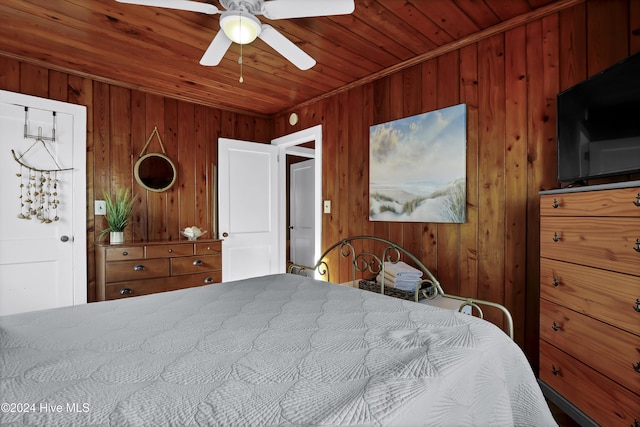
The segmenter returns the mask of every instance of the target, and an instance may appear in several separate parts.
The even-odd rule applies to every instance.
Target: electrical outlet
[[[325,200],[324,203],[324,213],[327,214],[331,213],[331,201],[329,200]]]
[[[95,200],[95,210],[94,214],[97,215],[105,215],[106,213],[106,202],[103,200]]]

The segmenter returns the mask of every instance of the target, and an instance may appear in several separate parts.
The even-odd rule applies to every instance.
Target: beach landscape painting
[[[370,126],[370,144],[369,217],[371,221],[465,223],[466,206],[466,104],[460,104],[450,107],[377,125]]]

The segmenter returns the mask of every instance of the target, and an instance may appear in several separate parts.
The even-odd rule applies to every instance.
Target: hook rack
[[[46,141],[53,142],[57,141],[55,133],[56,129],[56,111],[52,112],[53,116],[52,137],[46,137],[42,135],[42,127],[38,127],[38,135],[30,135],[29,132],[28,111],[29,107],[25,107],[24,139],[34,138],[35,139],[34,143],[20,156],[16,155],[15,150],[11,150],[14,160],[22,166],[37,172],[57,172],[71,170],[73,168],[61,168],[53,155],[46,145]],[[21,160],[37,143],[42,143],[45,150],[53,161],[57,168],[53,169],[46,169],[36,168],[26,164]]]

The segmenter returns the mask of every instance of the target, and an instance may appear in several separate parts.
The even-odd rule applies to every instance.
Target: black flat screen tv
[[[557,95],[557,142],[558,182],[579,182],[590,179],[635,173],[640,172],[640,53],[637,53]]]

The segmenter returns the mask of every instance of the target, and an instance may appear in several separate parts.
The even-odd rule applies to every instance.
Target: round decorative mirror
[[[139,158],[134,167],[134,173],[136,181],[143,187],[150,191],[159,192],[165,191],[172,187],[176,180],[177,172],[175,165],[166,155],[158,153],[149,153]]]

